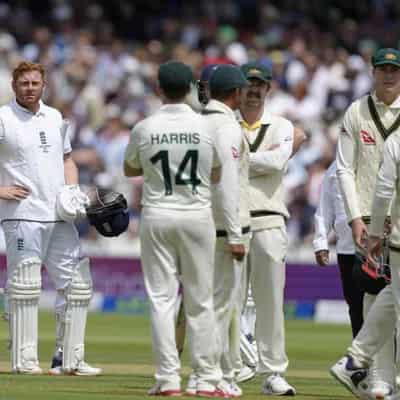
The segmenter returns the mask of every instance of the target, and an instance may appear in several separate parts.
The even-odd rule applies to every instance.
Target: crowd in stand
[[[307,132],[308,140],[291,161],[286,179],[287,196],[291,217],[288,225],[291,242],[298,244],[311,241],[312,219],[319,197],[319,189],[323,174],[334,157],[339,125],[344,111],[351,101],[369,91],[371,84],[371,72],[368,66],[371,55],[378,46],[399,47],[400,25],[394,22],[400,17],[400,3],[395,0],[367,0],[351,5],[344,1],[326,1],[322,8],[319,1],[280,1],[232,0],[199,2],[172,0],[146,2],[58,1],[48,1],[43,9],[20,5],[16,2],[0,2],[0,105],[12,98],[11,70],[21,58],[43,63],[48,70],[45,102],[58,108],[70,122],[70,133],[76,161],[80,169],[82,183],[113,188],[124,193],[129,200],[132,213],[131,237],[136,235],[136,223],[139,212],[140,180],[127,181],[122,174],[123,155],[132,126],[161,106],[156,91],[156,72],[160,63],[171,58],[190,64],[197,73],[208,63],[231,63],[240,64],[256,59],[272,66],[274,75],[273,89],[267,101],[269,110],[288,118]],[[97,236],[83,224],[80,228],[83,237],[95,240]],[[194,92],[189,101],[196,108],[196,97]]]

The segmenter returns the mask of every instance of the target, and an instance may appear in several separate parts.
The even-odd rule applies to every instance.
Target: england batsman
[[[45,70],[41,64],[22,62],[14,68],[12,83],[15,99],[0,109],[0,212],[6,242],[7,272],[6,292],[7,306],[5,315],[9,325],[11,347],[11,364],[13,372],[23,374],[42,374],[38,358],[38,306],[41,289],[41,265],[45,266],[57,290],[56,309],[56,351],[49,374],[99,375],[102,370],[90,366],[84,360],[84,339],[87,311],[92,293],[92,285],[88,258],[81,258],[78,234],[74,224],[62,221],[56,210],[57,195],[66,186],[78,184],[77,168],[71,156],[71,146],[61,114],[55,109],[44,104],[41,100],[45,83]]]
[[[386,139],[399,133],[400,119],[400,53],[397,49],[384,48],[378,50],[372,58],[374,82],[373,92],[352,103],[344,116],[343,125],[340,133],[337,151],[337,175],[345,204],[348,220],[351,225],[354,241],[357,246],[365,248],[370,228],[369,224],[372,210],[373,196],[379,166],[382,161],[382,154]],[[381,398],[391,392],[394,386],[395,367],[393,361],[393,341],[394,328],[390,334],[386,327],[386,323],[394,325],[396,318],[387,312],[385,305],[385,300],[396,284],[392,279],[392,284],[382,290],[364,317],[364,325],[349,350],[349,354],[364,362],[372,354],[364,346],[367,342],[371,345],[372,333],[377,334],[379,329],[379,347],[375,348],[376,358],[375,373],[371,374],[373,378],[368,384],[368,391],[375,398]],[[342,367],[345,373],[348,365],[350,370],[350,358],[345,358],[331,369],[332,374],[343,383],[342,376]],[[373,328],[376,318],[385,318],[385,322]],[[353,391],[359,393],[363,387],[347,386]],[[384,209],[386,216],[389,212],[388,208]],[[373,226],[374,234],[377,228]]]

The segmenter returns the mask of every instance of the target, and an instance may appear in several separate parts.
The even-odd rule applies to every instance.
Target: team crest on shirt
[[[51,146],[51,145],[48,144],[46,133],[44,131],[40,131],[39,134],[40,143],[39,147],[42,149],[43,153],[48,153]]]
[[[240,155],[238,149],[236,147],[232,146],[231,148],[233,157],[235,159],[239,158]]]
[[[364,130],[361,130],[360,132],[361,138],[363,143],[367,145],[376,145],[376,141],[375,140],[371,135],[371,134]]]

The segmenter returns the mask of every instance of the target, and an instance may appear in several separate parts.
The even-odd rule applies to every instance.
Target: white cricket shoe
[[[377,400],[383,400],[388,398],[386,397],[392,395],[394,391],[393,387],[389,383],[382,381],[376,381],[378,382],[374,382],[370,391],[372,399]]]
[[[236,376],[235,380],[238,382],[238,383],[247,381],[255,377],[256,374],[255,369],[250,367],[246,365],[244,365]]]
[[[40,375],[44,372],[43,371],[39,366],[37,363],[29,362],[27,364],[22,367],[14,369],[13,372],[13,373],[17,374],[32,375]]]
[[[241,397],[243,393],[241,388],[234,382],[227,382],[229,381],[223,379],[218,383],[217,388],[219,390],[224,393],[225,393],[231,398],[236,398]]]
[[[189,375],[189,377],[186,389],[186,394],[189,396],[195,396],[197,391],[197,378],[195,374],[193,373]]]
[[[268,376],[265,380],[262,387],[262,392],[267,395],[277,395],[294,396],[296,393],[295,389],[286,381],[284,377],[277,373],[275,373]]]
[[[83,361],[82,361],[77,365],[79,366],[75,369],[68,371],[63,370],[62,366],[57,366],[49,369],[48,374],[53,376],[62,375],[88,376],[97,376],[102,374],[102,369],[100,368],[90,366],[89,364]]]
[[[355,395],[361,398],[370,398],[371,394],[369,391],[368,378],[367,380],[368,372],[368,368],[361,368],[354,366],[354,362],[352,357],[349,355],[347,355],[342,358],[335,364],[331,367],[330,372],[333,377]]]
[[[183,395],[179,386],[175,387],[175,385],[173,388],[171,384],[165,384],[163,385],[159,383],[157,383],[146,393],[151,396],[156,396],[175,397],[179,397]]]

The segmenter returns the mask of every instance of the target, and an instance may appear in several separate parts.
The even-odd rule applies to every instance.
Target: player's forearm
[[[78,169],[70,154],[68,154],[64,156],[64,175],[65,183],[68,185],[74,185],[79,183],[79,176]]]
[[[278,144],[278,148],[272,150],[252,153],[250,155],[250,162],[249,166],[251,175],[256,175],[267,174],[272,172],[279,171],[283,170],[286,166],[292,152],[292,141],[290,142]]]
[[[382,237],[384,232],[385,226],[385,220],[387,216],[391,202],[391,198],[381,197],[375,195],[374,197],[371,215],[371,224],[369,230],[370,235],[380,237]]]
[[[238,243],[242,243],[240,219],[239,206],[240,191],[239,182],[239,174],[237,162],[228,158],[223,165],[221,171],[221,177],[219,183],[214,186],[214,201],[216,202],[215,207],[222,214],[220,215],[224,227],[227,233],[229,243],[235,244]]]
[[[394,195],[396,183],[398,179],[398,173],[397,175],[398,165],[397,161],[400,157],[399,150],[394,141],[388,141],[385,145],[383,153],[383,161],[378,173],[376,183],[371,215],[371,226],[370,231],[373,236],[382,236],[384,231],[384,224],[386,217],[389,213],[390,205]]]
[[[342,195],[348,220],[351,221],[356,218],[362,217],[359,205],[359,200],[356,188],[354,169],[354,151],[355,145],[352,136],[346,130],[339,138],[336,158],[337,168],[336,177],[337,175],[339,189]]]
[[[359,204],[358,196],[355,183],[354,174],[351,172],[346,170],[342,170],[338,168],[337,173],[338,182],[340,190],[343,198],[343,202],[345,207],[347,218],[349,222],[356,218],[361,218],[362,216],[360,209]]]

